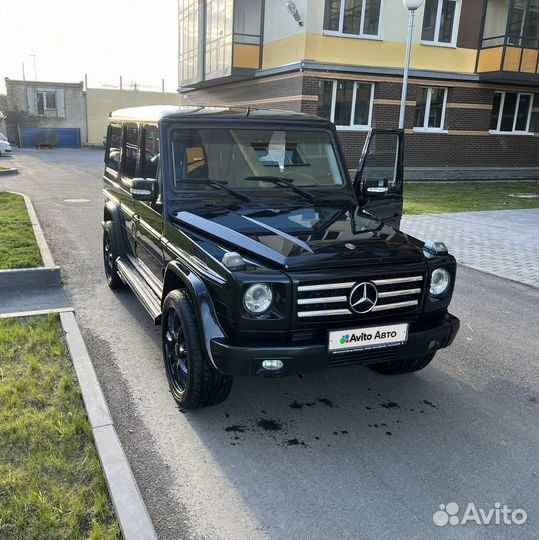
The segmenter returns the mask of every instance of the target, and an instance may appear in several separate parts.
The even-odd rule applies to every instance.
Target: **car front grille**
[[[420,305],[423,291],[424,275],[417,273],[401,276],[377,276],[370,279],[366,278],[349,279],[343,280],[300,282],[297,287],[297,317],[301,320],[318,320],[325,317],[363,318],[369,316],[395,313],[399,314],[418,311]],[[355,284],[366,282],[374,284],[378,292],[378,299],[375,306],[367,313],[363,314],[357,313],[351,309],[349,302],[350,293]]]

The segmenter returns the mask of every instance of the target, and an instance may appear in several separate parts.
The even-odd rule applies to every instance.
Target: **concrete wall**
[[[79,128],[83,144],[86,139],[86,101],[82,83],[66,83],[34,81],[23,81],[6,79],[6,86],[8,106],[8,111],[18,110],[33,115],[24,123],[24,127]],[[57,112],[40,115],[36,114],[36,105],[34,100],[35,92],[42,89],[51,90],[57,90]],[[11,122],[8,117],[8,125]]]
[[[87,88],[86,93],[88,135],[87,144],[92,145],[101,145],[106,132],[108,114],[117,109],[131,107],[153,105],[179,105],[182,99],[178,93],[136,91],[112,89],[103,89]]]

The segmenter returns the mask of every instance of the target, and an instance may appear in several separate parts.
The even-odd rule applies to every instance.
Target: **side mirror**
[[[384,197],[388,192],[388,179],[382,179],[376,180],[372,179],[368,179],[363,182],[363,197],[366,199],[373,198],[377,198]]]
[[[134,199],[140,201],[152,202],[156,200],[158,193],[158,189],[157,180],[155,179],[134,178],[131,182],[130,192]]]

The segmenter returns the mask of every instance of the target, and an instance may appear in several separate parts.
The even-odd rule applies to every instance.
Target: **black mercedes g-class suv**
[[[418,240],[399,231],[403,189],[403,132],[396,130],[371,130],[354,181],[350,178],[333,124],[319,117],[282,111],[196,107],[156,107],[120,109],[110,114],[105,150],[103,244],[106,278],[112,290],[128,284],[155,321],[161,325],[164,362],[172,394],[183,408],[200,407],[224,401],[230,392],[233,376],[298,374],[338,366],[364,364],[383,374],[409,373],[426,367],[438,349],[451,345],[460,324],[448,311],[455,281],[456,263],[442,242]]]

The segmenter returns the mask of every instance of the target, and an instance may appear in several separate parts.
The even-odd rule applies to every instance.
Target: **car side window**
[[[143,133],[143,155],[141,156],[142,170],[142,176],[145,178],[157,178],[157,174],[160,156],[159,139],[159,134],[157,126],[145,126]]]
[[[125,128],[124,139],[124,155],[123,176],[130,178],[136,177],[138,148],[138,136],[139,130],[137,125],[126,124]]]
[[[111,169],[117,172],[120,166],[121,144],[121,134],[122,130],[121,126],[115,125],[109,125],[108,130],[108,150],[106,154],[106,167]]]

